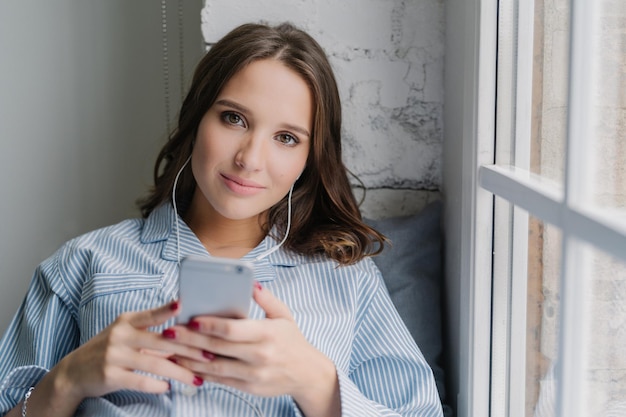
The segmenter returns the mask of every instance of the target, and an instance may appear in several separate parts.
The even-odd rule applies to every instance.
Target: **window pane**
[[[527,317],[526,326],[526,417],[555,417],[558,391],[558,365],[560,310],[560,280],[562,239],[560,230],[531,217],[529,221]],[[588,278],[591,283],[588,303],[590,316],[586,352],[586,373],[585,388],[587,409],[582,415],[591,417],[626,416],[626,264],[615,259],[591,247],[586,248],[590,264]]]
[[[555,366],[557,362],[559,329],[561,258],[562,243],[561,230],[530,216],[529,221],[528,250],[528,279],[526,335],[526,417],[554,417],[556,386]]]
[[[590,325],[587,352],[587,372],[588,378],[585,382],[588,388],[584,391],[588,394],[587,402],[588,412],[582,414],[592,417],[619,416],[626,416],[626,265],[605,254],[594,249],[590,248],[589,253],[592,284],[590,298]]]
[[[593,181],[591,189],[593,202],[603,207],[622,208],[626,209],[626,139],[626,68],[626,2],[622,0],[595,0],[598,9],[597,16],[598,22],[595,26],[598,32],[594,38],[594,56],[588,58],[596,64],[595,77],[591,84],[593,102],[590,109],[593,137],[589,142],[593,160]]]
[[[567,133],[567,116],[569,51],[569,25],[570,9],[568,0],[535,0],[533,86],[531,131],[532,136],[531,145],[530,168],[532,172],[562,183],[564,178],[565,140]]]

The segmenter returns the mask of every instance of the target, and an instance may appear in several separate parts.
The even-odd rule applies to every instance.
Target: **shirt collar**
[[[145,221],[141,237],[141,242],[147,244],[151,243],[164,242],[161,254],[162,259],[176,262],[179,258],[178,248],[179,244],[176,229],[176,221],[178,226],[180,241],[180,259],[192,254],[208,256],[207,251],[192,231],[180,217],[174,213],[173,206],[169,203],[158,206],[153,210]]]
[[[210,255],[194,233],[187,225],[182,218],[174,213],[173,206],[169,202],[156,207],[145,220],[141,238],[141,243],[155,243],[164,241],[163,249],[161,255],[163,259],[175,262],[179,259],[178,254],[178,246],[176,228],[176,223],[178,224],[180,240],[180,259],[192,254],[206,256]],[[308,257],[288,251],[282,248],[257,261],[256,257],[270,250],[279,243],[272,237],[273,233],[269,233],[260,244],[242,258],[252,263],[257,271],[259,277],[266,276],[269,280],[269,275],[275,276],[272,266],[284,267],[291,267],[311,261]]]

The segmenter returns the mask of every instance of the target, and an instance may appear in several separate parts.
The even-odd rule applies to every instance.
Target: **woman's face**
[[[192,171],[198,186],[191,204],[204,213],[216,212],[223,217],[234,220],[249,219],[264,213],[284,197],[304,169],[311,144],[311,135],[313,119],[313,98],[306,82],[295,72],[276,60],[268,59],[253,62],[234,75],[223,88],[216,100],[200,122],[192,155]]]

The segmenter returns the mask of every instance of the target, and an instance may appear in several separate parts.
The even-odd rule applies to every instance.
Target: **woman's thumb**
[[[265,312],[267,318],[286,318],[290,320],[293,320],[290,310],[287,305],[273,295],[269,290],[265,288],[256,280],[254,284],[253,297],[256,302]]]

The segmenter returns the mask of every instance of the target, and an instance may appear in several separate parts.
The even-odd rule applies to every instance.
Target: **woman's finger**
[[[202,363],[188,360],[181,358],[179,363],[189,369],[205,381],[214,382],[230,386],[255,395],[276,395],[287,392],[292,388],[295,382],[293,378],[294,369],[280,366],[258,366],[242,361],[218,356],[208,361]]]
[[[166,351],[162,350],[158,350],[149,348],[140,348],[139,351],[140,353],[162,358],[169,358],[173,356],[175,355],[171,352]]]
[[[123,343],[139,352],[147,355],[153,357],[167,358],[175,355],[182,356],[197,360],[203,360],[203,350],[199,341],[194,344],[189,342],[193,335],[190,336],[191,332],[180,326],[169,328],[160,333],[136,329],[129,325],[130,330],[126,329],[124,336],[120,336],[119,339],[125,338]]]
[[[254,330],[249,331],[241,330],[227,331],[229,335],[237,334],[246,335],[241,337],[237,337],[235,341],[203,333],[199,330],[194,330],[181,326],[175,326],[165,330],[164,333],[171,335],[175,342],[187,348],[176,349],[175,355],[202,362],[207,360],[207,356],[214,355],[242,358],[242,353],[249,349],[257,340],[250,337]],[[210,322],[212,318],[207,317],[198,320]],[[254,326],[243,326],[243,329],[248,329]],[[208,322],[206,325],[211,326]]]
[[[213,316],[198,316],[191,320],[183,329],[186,334],[190,332],[199,335],[209,336],[233,342],[246,343],[250,343],[259,340],[262,332],[258,325],[263,320],[243,319],[232,319]],[[200,343],[206,339],[198,338]],[[197,346],[202,346],[200,345],[193,344]]]
[[[194,318],[188,323],[187,328],[200,333],[211,336],[234,342],[250,343],[262,339],[264,335],[264,327],[257,325],[263,320],[239,319],[232,319],[213,316],[199,316]],[[253,293],[254,299],[265,312],[268,319],[285,319],[293,322],[294,320],[289,307],[276,297],[269,290],[264,288],[256,281]]]
[[[144,329],[155,326],[161,325],[171,318],[179,314],[180,310],[178,301],[173,301],[162,306],[153,309],[129,313],[125,313],[121,317],[127,320],[133,326],[140,329]]]
[[[133,351],[125,353],[124,358],[119,358],[119,368],[124,369],[131,369],[144,372],[153,375],[158,379],[162,378],[176,380],[188,385],[195,385],[194,382],[196,376],[193,371],[185,367],[166,358],[156,358],[152,356]]]
[[[189,369],[193,374],[198,375],[204,379],[226,378],[247,381],[257,381],[259,376],[255,374],[256,370],[244,362],[232,358],[212,355],[212,357],[203,362],[194,361],[184,358],[177,358],[177,364]]]
[[[110,384],[118,389],[127,389],[150,393],[158,394],[168,392],[170,384],[166,379],[159,379],[155,377],[138,373],[124,369],[118,368],[110,371],[109,376],[111,381]]]

